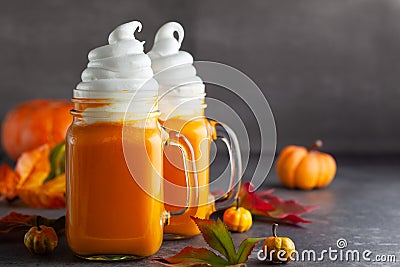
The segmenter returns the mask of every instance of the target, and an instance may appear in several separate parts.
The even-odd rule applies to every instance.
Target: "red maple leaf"
[[[241,206],[249,210],[253,215],[272,220],[277,221],[281,221],[295,224],[300,223],[311,223],[311,221],[303,219],[299,215],[312,211],[318,208],[318,206],[305,206],[301,204],[295,200],[284,200],[280,198],[275,195],[273,195],[274,189],[267,190],[255,192],[252,184],[248,182],[241,186],[240,193],[239,192],[240,200],[240,206]]]

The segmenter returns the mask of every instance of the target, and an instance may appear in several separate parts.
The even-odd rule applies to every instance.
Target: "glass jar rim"
[[[71,115],[75,117],[82,117],[82,116],[90,118],[109,118],[111,114],[112,115],[120,117],[120,114],[126,114],[126,112],[118,112],[100,111],[90,112],[77,110],[75,109],[71,109],[70,112]],[[153,111],[145,113],[147,114],[147,118],[159,116],[161,114],[159,110],[155,110]]]
[[[119,98],[72,98],[71,100],[74,106],[70,113],[74,117],[97,118],[101,119],[114,118],[119,118],[121,119],[129,117],[133,117],[144,118],[159,115],[157,96],[138,97],[136,96],[133,100],[131,97]]]
[[[163,99],[175,99],[190,100],[203,99],[206,97],[206,93],[203,93],[195,95],[191,94],[182,94],[178,95],[174,94],[169,94],[159,95],[158,97],[159,101]]]
[[[126,101],[130,101],[130,99],[134,97],[135,99],[150,98],[158,97],[158,92],[152,91],[142,90],[122,90],[118,91],[98,90],[87,90],[73,89],[73,99],[86,99],[84,100],[93,99],[108,99],[110,100],[115,99]]]
[[[76,98],[74,97],[70,99],[72,103],[81,104],[94,104],[92,105],[100,104],[98,105],[105,104],[122,103],[126,103],[131,101],[133,99],[129,97],[111,98]],[[158,101],[157,96],[152,96],[150,97],[135,97],[135,101],[145,101],[154,102]]]

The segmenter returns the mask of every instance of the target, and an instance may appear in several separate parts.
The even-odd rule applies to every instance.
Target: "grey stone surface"
[[[400,132],[400,88],[400,6],[397,0],[343,0],[339,1],[301,0],[255,0],[189,1],[181,0],[163,1],[151,0],[147,1],[105,0],[65,1],[60,0],[22,1],[2,0],[0,11],[0,49],[2,53],[0,64],[0,120],[5,112],[20,101],[35,98],[71,98],[72,89],[80,80],[80,73],[87,63],[87,54],[90,49],[105,43],[109,32],[117,25],[130,20],[142,20],[144,27],[142,33],[137,34],[138,39],[146,40],[146,50],[150,49],[156,29],[166,21],[177,20],[184,25],[186,32],[183,48],[191,52],[197,60],[208,60],[222,62],[242,70],[256,82],[269,100],[277,122],[278,149],[290,143],[307,144],[318,138],[324,139],[328,150],[336,153],[349,154],[400,154]],[[210,86],[207,90],[209,96],[221,99],[236,109],[244,119],[251,134],[256,133],[257,126],[246,106],[233,96]],[[256,136],[252,136],[252,141],[257,142]]]
[[[310,191],[287,190],[281,187],[273,171],[264,184],[263,188],[276,188],[276,195],[285,198],[292,198],[309,205],[320,205],[319,209],[303,216],[314,223],[296,227],[283,224],[278,227],[278,235],[291,237],[294,241],[298,250],[314,249],[319,252],[330,247],[337,249],[336,243],[339,238],[346,238],[348,245],[346,249],[363,251],[367,249],[372,251],[371,259],[377,255],[397,255],[397,264],[389,263],[346,262],[342,261],[330,262],[326,256],[324,262],[291,262],[288,266],[393,266],[398,265],[400,258],[400,232],[399,228],[400,214],[399,202],[400,176],[400,158],[339,158],[338,163],[339,169],[334,182],[326,189]],[[31,255],[24,247],[21,234],[0,235],[0,266],[99,266],[99,263],[87,262],[77,259],[68,248],[64,237],[61,238],[60,245],[53,254],[43,257]],[[188,245],[200,247],[206,245],[200,236],[186,240],[164,242],[156,256],[170,256],[178,252],[184,247]],[[64,210],[36,210],[28,208],[21,203],[16,203],[14,207],[1,203],[0,208],[0,216],[4,215],[13,210],[20,212],[40,214],[45,216],[56,217],[63,214]],[[246,237],[261,237],[270,235],[271,222],[256,221],[250,231],[242,234],[233,234],[233,240],[237,244]],[[139,261],[118,263],[105,263],[100,265],[109,266],[159,266],[148,259]],[[264,266],[256,259],[257,247],[249,259],[248,266]]]

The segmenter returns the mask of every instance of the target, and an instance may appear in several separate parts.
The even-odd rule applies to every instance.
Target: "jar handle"
[[[181,210],[175,211],[168,211],[170,216],[179,216],[186,215],[190,212],[189,216],[193,216],[196,214],[199,201],[199,186],[198,181],[197,170],[195,162],[195,156],[193,147],[187,138],[181,133],[177,131],[162,126],[163,133],[166,133],[167,135],[164,139],[164,146],[174,146],[179,148],[182,152],[183,164],[185,174],[187,194],[187,197],[185,205]]]
[[[212,127],[212,133],[211,137],[213,141],[218,140],[223,141],[226,145],[228,150],[230,162],[231,169],[230,180],[229,188],[230,188],[229,192],[220,198],[215,201],[215,206],[216,210],[220,210],[225,209],[231,206],[236,200],[239,194],[241,184],[242,170],[242,166],[240,150],[239,143],[236,135],[232,129],[225,124],[211,119],[207,119]]]

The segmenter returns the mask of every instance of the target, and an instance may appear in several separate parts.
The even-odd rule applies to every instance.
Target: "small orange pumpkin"
[[[245,209],[244,207],[240,207],[239,204],[240,201],[238,197],[236,201],[236,206],[226,209],[223,215],[223,221],[230,231],[242,233],[250,229],[252,225],[252,216],[249,210]]]
[[[7,154],[14,160],[18,158],[23,152],[28,151],[47,143],[52,147],[65,139],[66,132],[72,121],[72,117],[69,112],[72,108],[72,104],[66,101],[58,100],[33,100],[21,104],[8,112],[2,124],[2,145]]]
[[[296,188],[308,190],[315,188],[319,188],[326,187],[333,179],[336,173],[336,162],[331,155],[317,151],[322,145],[322,140],[317,140],[309,149],[299,146],[289,146],[283,149],[277,160],[276,168],[277,174],[283,185],[289,188]]]

